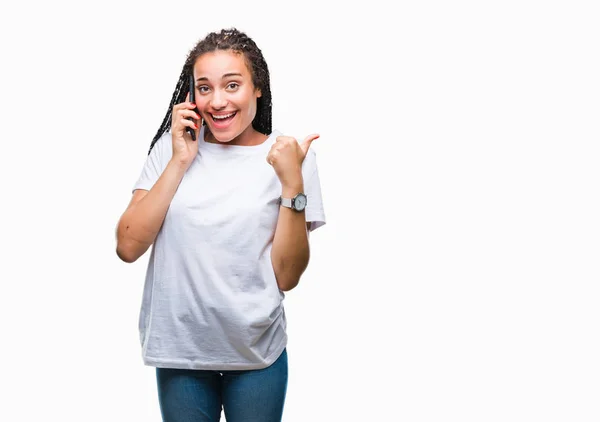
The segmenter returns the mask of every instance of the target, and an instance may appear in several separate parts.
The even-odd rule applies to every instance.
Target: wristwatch
[[[307,196],[303,193],[299,193],[292,198],[284,198],[280,196],[279,201],[280,205],[289,208],[293,209],[295,211],[300,212],[304,210],[307,204]]]

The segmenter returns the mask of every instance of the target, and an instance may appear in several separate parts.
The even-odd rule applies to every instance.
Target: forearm
[[[287,291],[293,289],[298,283],[302,274],[307,267],[310,255],[308,237],[306,224],[305,211],[299,212],[293,210],[286,207],[280,206],[279,215],[271,252],[271,259],[279,288],[283,291]],[[283,187],[282,191],[282,195],[287,198],[291,198],[299,192],[303,192],[303,183],[301,177],[298,182],[293,185]]]
[[[135,204],[128,208],[121,218],[117,228],[117,253],[121,259],[127,262],[133,262],[143,255],[154,241],[164,221],[166,214],[179,185],[187,169],[186,167],[174,161],[170,161],[157,181],[144,197]]]

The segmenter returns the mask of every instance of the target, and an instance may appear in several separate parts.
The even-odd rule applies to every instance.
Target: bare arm
[[[149,191],[143,190],[136,190],[128,207],[121,217],[116,230],[117,247],[116,252],[120,259],[129,263],[134,262],[143,255],[154,241],[162,225],[171,202],[186,171],[188,166],[172,159],[154,185]]]
[[[301,276],[307,267],[310,256],[308,236],[308,231],[309,226],[306,222],[305,211],[298,212],[281,205],[271,251],[271,259],[278,286],[283,291],[289,291],[298,285]],[[302,170],[302,164],[313,141],[318,138],[318,133],[307,136],[300,144],[295,138],[284,136],[278,136],[267,156],[267,161],[274,169],[281,183],[282,189],[282,196],[288,198],[295,196],[298,192],[304,192],[304,184]]]
[[[271,257],[274,270],[279,288],[283,291],[288,291],[296,287],[302,274],[308,266],[310,256],[308,236],[307,230],[310,224],[305,222],[305,211],[298,212],[286,207],[280,206],[280,210],[271,252]],[[282,195],[285,197],[292,197],[299,192],[303,192],[303,184],[300,180],[295,186],[283,187]]]

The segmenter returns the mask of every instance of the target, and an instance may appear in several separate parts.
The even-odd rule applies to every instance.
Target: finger
[[[287,136],[278,136],[276,139],[276,143],[282,143],[287,141],[294,140],[294,138]]]
[[[320,135],[318,134],[311,134],[306,137],[300,144],[300,146],[305,156],[310,146],[314,140],[320,137]]]
[[[177,111],[178,115],[178,117],[183,117],[195,119],[196,120],[198,120],[202,117],[192,109],[184,109]]]
[[[173,105],[173,113],[177,112],[179,110],[193,109],[196,107],[195,104],[194,104],[187,101],[181,103]]]
[[[176,103],[173,107],[174,110],[179,109],[186,109],[184,108],[190,109],[194,109],[198,106],[196,104],[189,101],[189,91],[186,95],[185,100],[184,102],[177,104]]]
[[[267,162],[271,165],[273,165],[277,159],[277,158],[279,155],[279,151],[275,149],[272,149],[267,156]]]
[[[182,102],[174,105],[174,109],[181,109],[190,108],[189,96],[189,92],[186,96],[185,100]]]
[[[197,125],[192,120],[184,119],[180,119],[180,121],[181,125],[185,127],[189,127],[193,129],[198,129]]]

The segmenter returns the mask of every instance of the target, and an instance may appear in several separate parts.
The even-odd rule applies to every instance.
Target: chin
[[[241,134],[230,131],[222,132],[224,131],[216,131],[212,129],[210,129],[212,135],[218,142],[222,143],[226,143],[230,142],[236,138]]]
[[[219,142],[222,143],[226,143],[231,142],[234,138],[235,140],[235,136],[229,136],[225,135],[225,136],[222,135],[218,136],[213,133],[213,137]]]

